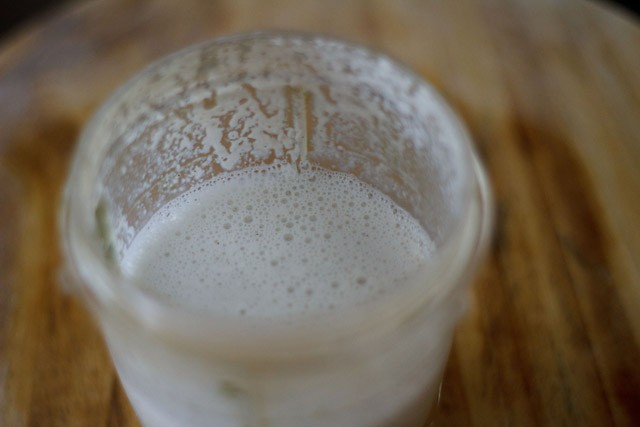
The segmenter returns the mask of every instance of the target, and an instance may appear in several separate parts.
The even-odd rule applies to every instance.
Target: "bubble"
[[[404,285],[404,281],[394,280],[421,263],[433,245],[420,234],[424,230],[389,198],[347,174],[329,172],[317,167],[295,174],[285,165],[279,170],[274,167],[253,167],[245,171],[225,173],[202,186],[182,195],[160,210],[163,222],[149,220],[149,226],[157,226],[157,232],[151,230],[146,243],[132,243],[131,253],[136,252],[143,261],[132,261],[134,273],[139,263],[145,263],[150,279],[141,281],[158,287],[159,293],[173,301],[237,316],[245,309],[245,315],[260,318],[280,315],[283,321],[295,323],[295,316],[305,312],[305,303],[310,313],[349,308],[352,304],[376,298],[381,288]],[[156,261],[144,261],[156,253]]]

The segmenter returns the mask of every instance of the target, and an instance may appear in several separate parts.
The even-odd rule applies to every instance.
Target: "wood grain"
[[[358,41],[389,52],[421,73],[442,91],[467,122],[489,172],[496,195],[497,227],[490,253],[473,286],[470,311],[460,326],[445,376],[436,426],[640,426],[640,30],[638,20],[599,3],[579,1],[473,0],[394,1],[196,0],[106,0],[77,4],[34,22],[0,44],[0,426],[138,426],[116,377],[100,335],[77,297],[58,285],[59,253],[55,217],[60,191],[77,133],[96,107],[118,85],[150,61],[193,42],[233,32],[267,28],[318,31]]]

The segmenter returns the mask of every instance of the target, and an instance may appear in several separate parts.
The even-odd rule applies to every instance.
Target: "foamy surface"
[[[124,274],[137,280],[145,287],[179,305],[198,310],[226,314],[270,318],[295,316],[346,308],[378,298],[402,285],[405,277],[425,263],[433,253],[433,242],[417,221],[385,195],[350,175],[314,168],[299,171],[287,166],[247,170],[225,174],[179,197],[159,210],[133,240],[121,259]]]

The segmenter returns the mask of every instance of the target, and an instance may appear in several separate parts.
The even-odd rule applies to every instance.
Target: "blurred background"
[[[48,13],[56,9],[56,7],[63,4],[84,2],[89,0],[23,0],[19,1],[11,0],[0,0],[0,37],[7,36],[11,31],[19,26]],[[640,15],[640,2],[635,1],[611,0],[598,0],[596,1],[611,3],[636,15]],[[593,0],[579,0],[582,1],[595,1]]]

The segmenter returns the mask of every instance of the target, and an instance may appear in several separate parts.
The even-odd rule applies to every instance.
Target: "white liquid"
[[[124,272],[174,303],[195,309],[234,315],[291,319],[296,316],[350,307],[379,297],[401,285],[405,276],[419,267],[429,258],[433,245],[424,229],[405,211],[376,189],[346,174],[315,169],[298,172],[288,167],[229,173],[191,192],[184,194],[158,211],[133,241],[122,262]]]
[[[424,265],[433,253],[433,243],[418,222],[386,196],[350,175],[312,168],[298,172],[290,167],[273,168],[226,174],[178,198],[159,210],[136,236],[122,259],[123,273],[140,281],[150,290],[187,309],[287,322],[295,327],[295,318],[344,311],[402,288],[405,277]],[[295,369],[289,362],[269,366],[235,367],[211,357],[185,360],[180,352],[167,351],[165,346],[133,338],[126,341],[111,340],[110,347],[126,392],[145,426],[152,427],[194,426],[241,427],[403,427],[421,425],[434,397],[449,347],[450,334],[443,332],[442,314],[452,310],[445,306],[433,313],[433,324],[416,323],[390,335],[362,354]]]

